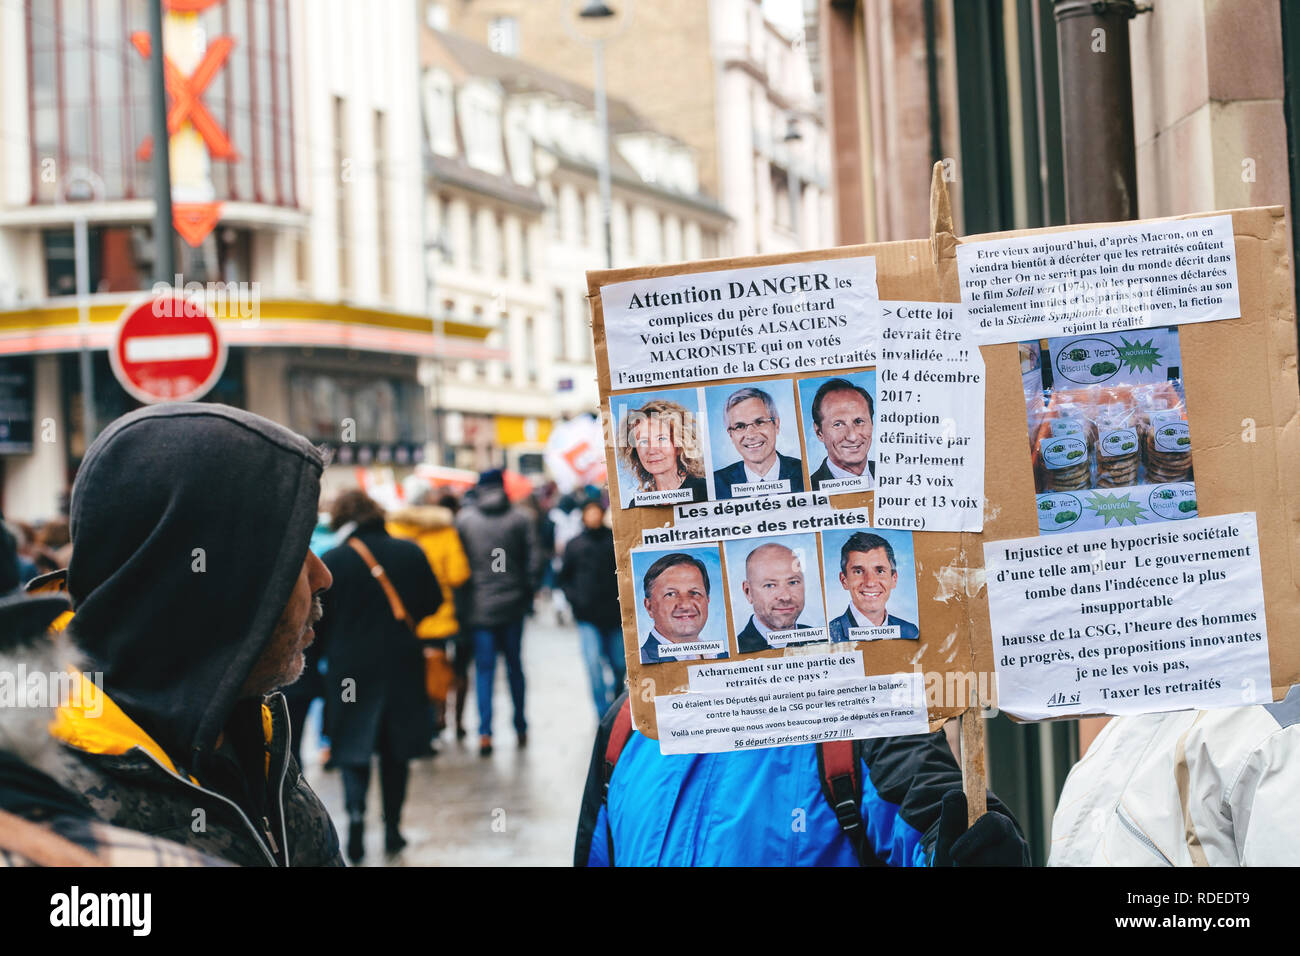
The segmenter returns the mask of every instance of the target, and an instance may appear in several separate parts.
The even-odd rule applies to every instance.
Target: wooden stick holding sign
[[[977,684],[971,683],[967,708],[960,716],[960,747],[963,788],[967,798],[968,814],[968,825],[973,825],[986,811],[985,730]],[[931,250],[934,263],[937,269],[955,242],[950,198],[944,176],[944,163],[936,162],[933,167],[930,199],[931,237]]]
[[[970,708],[963,713],[960,719],[961,733],[961,757],[963,789],[967,797],[968,815],[968,825],[973,825],[986,811],[985,739],[984,722],[974,688],[972,688]]]

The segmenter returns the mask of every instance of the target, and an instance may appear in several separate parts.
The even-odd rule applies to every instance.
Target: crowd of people
[[[34,698],[0,705],[0,865],[332,866],[364,858],[366,798],[373,763],[378,762],[386,851],[399,853],[409,765],[449,726],[463,739],[470,662],[475,666],[479,754],[493,751],[496,658],[504,656],[516,747],[528,746],[522,631],[540,587],[553,587],[577,625],[599,724],[574,844],[576,865],[807,864],[922,866],[1027,865],[1028,845],[1010,811],[992,794],[980,819],[969,821],[960,769],[943,733],[720,753],[667,755],[634,728],[628,703],[613,538],[598,488],[554,501],[510,502],[501,471],[487,471],[464,497],[421,501],[387,513],[360,489],[337,494],[321,517],[322,456],[306,439],[257,415],[217,404],[170,404],[137,410],[110,424],[89,448],[76,475],[67,520],[4,536],[0,564],[9,593],[0,598],[0,675],[22,673],[54,683]],[[1297,764],[1287,759],[1300,730],[1300,695],[1228,711],[1115,718],[1072,773],[1058,811],[1053,863],[1291,863],[1298,835],[1285,810]],[[342,776],[348,827],[346,843],[300,770],[299,730],[316,697],[322,697],[330,763]]]
[[[411,759],[433,754],[444,730],[468,737],[465,710],[471,670],[474,674],[479,755],[492,754],[496,660],[504,656],[516,747],[529,741],[521,641],[540,589],[554,587],[557,604],[577,620],[600,716],[624,682],[612,538],[600,487],[559,496],[551,488],[512,503],[501,470],[487,471],[462,495],[430,488],[418,501],[387,511],[360,489],[322,499],[322,458],[306,440],[256,415],[206,403],[141,410],[114,423],[97,440],[80,467],[67,516],[33,527],[0,523],[0,653],[68,658],[77,672],[103,675],[101,687],[86,678],[56,711],[23,709],[29,731],[33,712],[55,728],[40,752],[70,753],[74,760],[21,759],[28,786],[9,788],[5,762],[24,750],[0,720],[0,807],[40,817],[59,805],[103,826],[67,828],[85,852],[141,845],[122,838],[112,827],[180,837],[186,805],[209,810],[202,836],[183,840],[197,855],[155,853],[158,861],[299,864],[342,862],[333,826],[301,776],[303,728],[314,701],[324,699],[321,739],[326,768],[340,772],[348,823],[345,856],[355,864],[365,856],[366,797],[374,761],[378,763],[386,852],[396,854],[407,844],[400,827]],[[0,852],[46,859],[36,839],[11,848],[0,837]],[[28,806],[29,790],[63,794],[62,800]],[[74,858],[66,837],[49,859]],[[99,796],[85,800],[74,793],[91,785]]]

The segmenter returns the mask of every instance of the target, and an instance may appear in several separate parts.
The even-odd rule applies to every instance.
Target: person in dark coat
[[[541,571],[542,554],[536,539],[536,521],[522,509],[512,507],[504,489],[503,473],[499,470],[483,472],[473,496],[469,496],[457,517],[457,529],[470,563],[469,609],[461,624],[473,633],[475,651],[476,691],[480,720],[480,756],[489,756],[492,751],[492,704],[497,654],[504,652],[514,713],[514,723],[520,748],[527,745],[527,726],[524,710],[525,685],[522,664],[522,639],[524,619],[531,610]]]
[[[423,648],[413,629],[422,619],[436,612],[442,601],[441,588],[421,548],[412,542],[390,537],[384,526],[384,512],[364,491],[349,491],[339,496],[331,512],[331,523],[336,532],[353,525],[343,544],[328,551],[322,559],[333,576],[333,588],[323,596],[323,616],[317,630],[327,668],[325,729],[331,743],[331,760],[342,772],[349,823],[348,856],[355,863],[364,858],[364,821],[372,755],[378,753],[387,852],[394,855],[406,845],[398,827],[407,789],[409,760],[426,753],[432,728],[424,682]],[[352,542],[363,544],[400,599],[410,623],[399,619],[379,577]]]
[[[604,523],[605,510],[599,500],[586,502],[582,510],[583,531],[567,543],[557,580],[573,610],[598,717],[602,716],[620,692],[625,679],[625,662],[613,533]]]

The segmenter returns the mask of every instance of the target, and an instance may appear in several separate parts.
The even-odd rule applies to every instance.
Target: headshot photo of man
[[[825,455],[820,465],[810,476],[811,490],[829,492],[869,491],[874,489],[874,462],[869,460],[873,434],[874,403],[869,390],[851,379],[869,380],[874,385],[874,372],[867,372],[848,377],[834,377],[817,384],[816,379],[799,382],[801,395],[815,387],[807,420],[811,419],[812,433],[805,436],[808,442],[810,462],[816,459],[814,441],[824,446]]]
[[[785,454],[778,450],[778,444],[782,444],[781,418],[777,402],[769,391],[754,387],[744,387],[727,392],[719,418],[739,460],[718,469],[713,472],[715,496],[718,500],[761,494],[784,494],[804,491],[803,468],[798,453],[798,438],[793,432],[783,441],[796,455]],[[714,461],[723,460],[723,442],[713,442]],[[790,382],[773,382],[772,387],[792,388]],[[793,410],[793,393],[791,389],[787,404]]]
[[[893,639],[918,640],[919,628],[910,621],[890,613],[888,606],[899,584],[898,563],[894,545],[880,534],[858,531],[849,535],[839,548],[839,584],[848,593],[849,603],[844,613],[830,621],[831,641]],[[869,631],[886,627],[898,629],[896,634]],[[828,546],[827,560],[831,559]]]
[[[728,657],[720,624],[710,628],[711,575],[708,563],[714,564],[714,575],[720,572],[716,550],[697,555],[680,551],[663,554],[654,559],[642,576],[639,598],[650,623],[649,628],[641,627],[639,633],[645,635],[640,645],[640,658],[643,665],[672,660],[693,660]],[[694,653],[680,655],[672,652],[673,646],[706,641],[720,642],[720,653]],[[634,573],[639,559],[652,557],[634,552]]]
[[[815,539],[810,535],[805,543],[800,536],[787,536],[780,542],[771,539],[754,547],[752,539],[727,542],[728,567],[733,589],[733,620],[739,625],[745,609],[749,611],[747,622],[737,635],[737,647],[740,654],[765,650],[775,647],[809,643],[825,639],[824,614],[820,609],[820,592]],[[810,631],[806,639],[790,640],[791,631]],[[743,604],[734,594],[738,577]],[[806,560],[812,561],[808,568],[803,567]],[[813,607],[807,607],[810,594]]]

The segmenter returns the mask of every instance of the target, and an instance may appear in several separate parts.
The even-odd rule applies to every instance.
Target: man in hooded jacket
[[[218,404],[175,403],[140,409],[112,422],[86,451],[73,487],[70,514],[73,551],[65,582],[76,613],[69,632],[103,681],[102,714],[74,706],[61,706],[53,730],[76,758],[73,779],[96,813],[116,825],[165,837],[238,865],[343,865],[335,828],[289,752],[291,730],[283,696],[274,691],[300,677],[331,574],[307,546],[316,520],[322,459],[303,437],[251,413]]]

